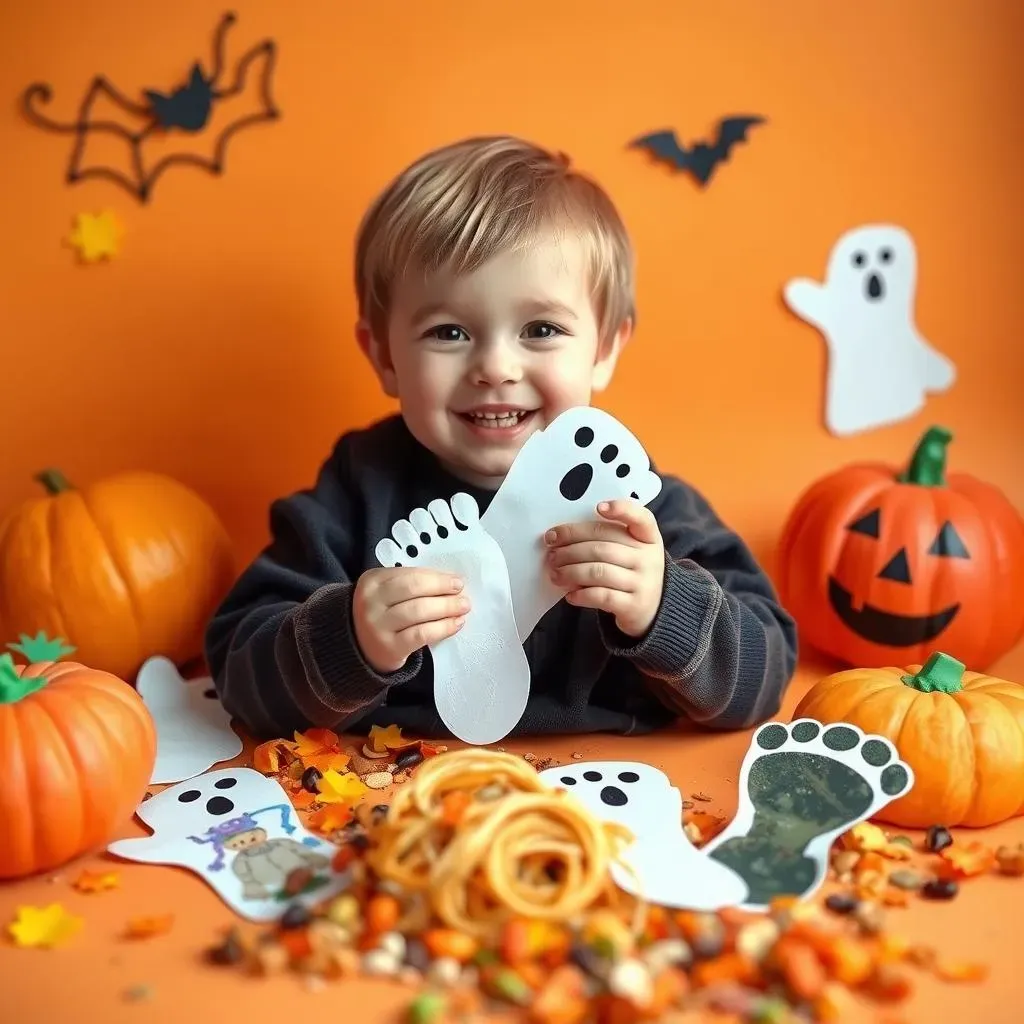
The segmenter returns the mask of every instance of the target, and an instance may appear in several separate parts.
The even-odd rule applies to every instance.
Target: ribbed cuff
[[[355,636],[352,611],[353,583],[327,584],[311,594],[296,613],[294,623],[296,643],[308,676],[321,691],[320,698],[333,706],[366,706],[380,699],[389,688],[412,680],[422,670],[423,651],[415,651],[398,671],[386,674],[379,673],[365,661]]]
[[[630,659],[645,673],[658,678],[671,679],[686,678],[706,654],[715,614],[723,598],[720,585],[712,575],[693,563],[679,564],[666,557],[662,601],[651,627],[643,637],[634,639],[621,632],[615,624],[614,617],[603,613],[599,617],[602,636],[610,654]]]

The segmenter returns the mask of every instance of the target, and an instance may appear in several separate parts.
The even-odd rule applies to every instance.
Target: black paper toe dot
[[[793,726],[792,731],[792,735],[793,739],[799,742],[808,742],[814,739],[820,733],[820,727],[817,723],[811,722],[802,722]]]
[[[780,747],[786,742],[788,735],[785,727],[780,724],[773,724],[766,727],[757,735],[757,744],[764,749],[771,750]]]
[[[892,755],[889,747],[883,741],[876,739],[869,739],[863,745],[861,749],[861,755],[868,764],[878,767],[884,765],[890,760]]]
[[[880,785],[885,795],[894,796],[904,791],[909,781],[909,776],[905,768],[897,763],[884,768],[880,778]]]
[[[836,751],[844,751],[852,749],[858,744],[858,734],[846,726],[833,726],[826,730],[823,736],[823,743],[828,749]]]

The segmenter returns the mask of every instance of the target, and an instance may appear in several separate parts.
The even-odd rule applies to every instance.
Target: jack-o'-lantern
[[[947,448],[953,435],[943,427],[931,427],[921,438],[905,472],[884,464],[856,464],[844,467],[814,483],[797,501],[781,536],[778,583],[781,599],[796,619],[805,643],[855,666],[871,667],[924,661],[938,649],[981,671],[1011,648],[1024,631],[1024,520],[998,488],[965,473],[946,474]]]

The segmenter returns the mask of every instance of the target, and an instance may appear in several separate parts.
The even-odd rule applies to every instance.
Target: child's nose
[[[475,384],[492,386],[520,381],[522,375],[521,365],[513,350],[508,346],[500,344],[481,345],[476,351],[472,372]]]

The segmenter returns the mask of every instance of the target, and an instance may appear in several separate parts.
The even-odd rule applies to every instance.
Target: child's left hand
[[[613,615],[620,631],[633,638],[641,637],[648,631],[661,604],[665,567],[664,545],[655,517],[647,507],[631,499],[600,503],[597,508],[602,521],[565,524],[552,528],[545,535],[549,576],[556,585],[567,590],[566,599],[573,606],[597,609]]]

